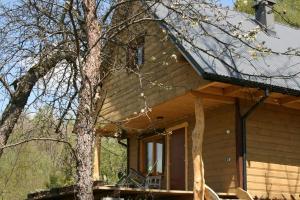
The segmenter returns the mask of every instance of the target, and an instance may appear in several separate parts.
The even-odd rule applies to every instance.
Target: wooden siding
[[[235,151],[235,142],[234,105],[227,105],[211,110],[205,110],[206,119],[206,124],[204,140],[204,162],[206,183],[217,192],[227,193],[235,191],[236,183],[236,174]],[[188,189],[193,190],[193,174],[192,151],[192,131],[194,127],[194,116],[192,113],[190,116],[186,116],[186,119],[172,123],[167,128],[169,128],[185,122],[188,122],[188,139],[187,143],[188,151],[188,161],[189,159],[188,168]],[[138,152],[136,138],[131,138],[130,143],[130,152]],[[131,154],[130,161],[131,166],[136,164],[138,158]],[[226,130],[230,130],[230,134],[226,134]],[[228,163],[226,158],[232,158]],[[167,165],[165,163],[165,170]]]
[[[130,157],[128,158],[129,162],[129,167],[134,169],[137,170],[138,170],[138,140],[136,136],[129,138],[129,155]]]
[[[145,37],[145,63],[141,67],[140,73],[142,77],[142,87],[139,81],[137,74],[133,73],[128,73],[126,69],[119,69],[112,72],[104,86],[107,91],[107,97],[101,112],[101,115],[105,118],[114,121],[133,116],[135,112],[138,113],[145,107],[145,102],[141,95],[142,93],[146,98],[148,106],[152,107],[176,96],[178,96],[198,87],[202,84],[206,83],[209,81],[204,81],[182,57],[175,46],[169,41],[158,25],[152,22],[145,25],[147,33],[151,33],[152,34]],[[117,50],[118,54],[116,60],[125,63],[125,51]]]
[[[234,105],[228,105],[220,107],[213,110],[205,111],[205,123],[204,146],[204,161],[206,184],[214,190],[214,191],[223,193],[234,192],[236,187],[237,173],[236,165],[235,136],[235,110]]]
[[[268,198],[291,199],[291,194],[298,200],[300,191],[300,122],[300,113],[297,111],[285,108],[268,105],[258,108],[249,119],[247,123],[247,137],[248,160],[247,165],[248,189],[252,195],[262,198]]]

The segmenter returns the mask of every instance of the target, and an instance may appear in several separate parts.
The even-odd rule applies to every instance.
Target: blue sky
[[[234,2],[234,0],[220,0],[221,3],[226,6],[232,6]]]

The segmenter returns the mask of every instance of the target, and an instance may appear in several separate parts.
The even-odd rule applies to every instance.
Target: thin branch
[[[0,76],[0,81],[4,87],[8,92],[12,98],[13,92],[12,90],[11,92],[11,89],[7,82],[5,81],[3,77]]]
[[[12,148],[17,146],[20,145],[30,142],[35,141],[44,141],[57,142],[66,144],[70,149],[72,152],[73,156],[77,157],[76,156],[76,155],[75,151],[70,142],[69,142],[65,140],[54,138],[50,138],[44,137],[42,138],[32,138],[24,140],[14,143],[2,146],[3,147],[0,147],[1,150],[9,148]]]

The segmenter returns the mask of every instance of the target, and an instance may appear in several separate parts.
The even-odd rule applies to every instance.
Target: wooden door
[[[170,139],[170,189],[173,190],[185,190],[185,128],[179,128],[181,129],[173,130]]]

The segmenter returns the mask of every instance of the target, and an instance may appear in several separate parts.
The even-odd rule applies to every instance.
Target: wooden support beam
[[[278,98],[269,97],[269,98],[265,100],[265,103],[276,105],[280,105],[280,102]]]
[[[197,88],[197,90],[201,90],[212,87],[218,86],[219,84],[223,84],[219,82],[215,82],[207,81],[207,84],[201,86]]]
[[[233,85],[232,86],[225,88],[224,89],[223,94],[224,92],[224,96],[231,96],[236,94],[240,92],[243,88],[244,87]]]
[[[294,102],[292,103],[283,105],[284,107],[297,110],[300,110],[300,102]]]
[[[279,100],[279,104],[284,105],[286,105],[292,103],[299,102],[300,100],[300,98],[299,97],[295,97],[289,96],[291,97],[287,97],[281,98]]]
[[[100,180],[100,162],[101,146],[101,137],[97,134],[96,133],[95,139],[94,152],[93,169],[93,179],[96,180]]]
[[[222,96],[218,95],[209,94],[202,92],[193,90],[192,92],[191,90],[191,94],[194,96],[198,97],[202,97],[203,99],[207,99],[218,102],[228,104],[234,104],[235,100],[235,98],[231,97]]]
[[[254,101],[262,97],[264,92],[263,90],[256,88],[250,88],[234,85],[217,82],[212,82],[208,84],[190,92],[194,96],[200,96],[205,99],[212,101],[214,101],[218,103],[233,104],[236,98],[252,101]],[[265,103],[270,104],[283,106],[288,108],[300,110],[300,97],[284,95],[279,93],[272,92],[269,97],[265,101]]]
[[[211,86],[212,87],[208,87],[204,89],[201,89],[201,92],[215,95],[224,96],[224,89],[222,88]]]
[[[103,137],[109,137],[121,139],[125,139],[130,137],[134,135],[136,135],[139,137],[143,137],[143,135],[147,135],[155,133],[161,133],[165,130],[159,129],[150,128],[146,129],[141,129],[131,128],[120,125],[116,125],[110,124],[109,127],[98,127],[97,129],[97,133]]]
[[[204,127],[205,126],[204,115],[204,111],[203,100],[201,96],[197,96],[195,100],[195,126],[192,135],[193,149],[192,153],[193,157],[194,179],[194,200],[204,200],[205,186],[204,172],[203,159],[202,151],[203,147]]]

